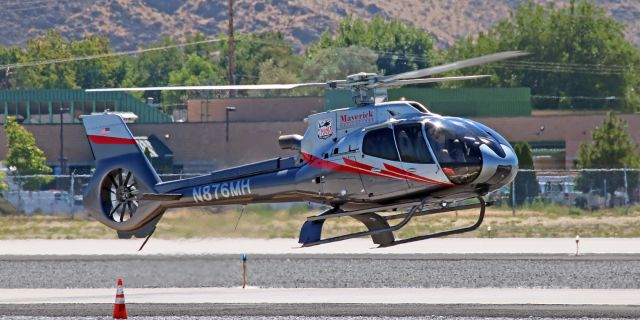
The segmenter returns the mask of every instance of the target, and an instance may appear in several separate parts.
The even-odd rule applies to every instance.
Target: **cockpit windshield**
[[[483,144],[491,144],[493,139],[485,133],[478,129],[464,122],[451,119],[438,119],[425,122],[425,128],[429,142],[442,170],[453,183],[460,184],[470,183],[477,178],[482,168],[482,154],[479,147]]]

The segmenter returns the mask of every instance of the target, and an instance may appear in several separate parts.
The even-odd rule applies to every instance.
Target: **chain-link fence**
[[[18,175],[7,173],[5,177],[7,184],[7,190],[2,192],[2,203],[0,203],[0,212],[4,212],[23,213],[28,215],[37,214],[53,215],[62,214],[66,214],[73,218],[77,216],[85,216],[86,213],[83,207],[83,195],[92,176],[85,174],[55,175]],[[196,176],[202,174],[167,174],[160,176],[163,181],[167,181]]]
[[[526,170],[522,169],[511,184],[491,194],[490,197],[499,205],[511,207],[515,215],[518,208],[545,205],[565,206],[570,209],[594,211],[609,208],[628,208],[640,201],[639,176],[640,169],[587,169],[565,170]]]
[[[520,170],[513,183],[488,195],[489,199],[495,201],[498,206],[512,208],[514,214],[521,208],[545,205],[565,206],[569,209],[584,210],[599,210],[609,208],[628,208],[640,201],[639,169],[585,169],[583,170]],[[17,213],[50,215],[57,214],[66,214],[73,217],[86,215],[83,205],[83,194],[92,175],[81,174],[61,175],[41,175],[21,176],[7,173],[6,180],[8,188],[3,194],[0,211],[7,212],[12,210]],[[163,181],[167,181],[196,176],[201,174],[168,174],[160,176]]]

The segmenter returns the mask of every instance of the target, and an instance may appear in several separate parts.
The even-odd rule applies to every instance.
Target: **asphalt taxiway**
[[[250,285],[263,288],[485,288],[562,288],[585,289],[640,289],[640,255],[626,254],[587,254],[579,256],[552,254],[356,254],[286,254],[255,255],[249,254],[247,265],[247,280]],[[236,287],[241,284],[242,261],[240,255],[159,255],[117,256],[90,255],[80,256],[0,256],[0,288],[113,288],[116,278],[123,278],[126,286],[143,288]]]

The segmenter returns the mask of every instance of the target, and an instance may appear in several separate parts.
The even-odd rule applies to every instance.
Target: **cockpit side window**
[[[395,145],[393,134],[393,130],[389,128],[382,128],[367,132],[363,139],[363,145],[362,149],[364,154],[371,156],[394,161],[399,161],[398,154]]]
[[[422,125],[417,123],[413,124],[397,125],[394,127],[395,135],[401,160],[401,161],[411,163],[432,164],[434,161],[430,154],[422,132]]]

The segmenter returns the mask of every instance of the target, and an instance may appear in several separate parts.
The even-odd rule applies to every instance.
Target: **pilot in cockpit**
[[[446,163],[453,162],[453,159],[450,154],[449,149],[449,145],[446,140],[447,140],[445,135],[442,131],[432,127],[433,128],[429,128],[430,133],[429,136],[432,140],[432,145],[435,149],[433,150],[440,162]]]

